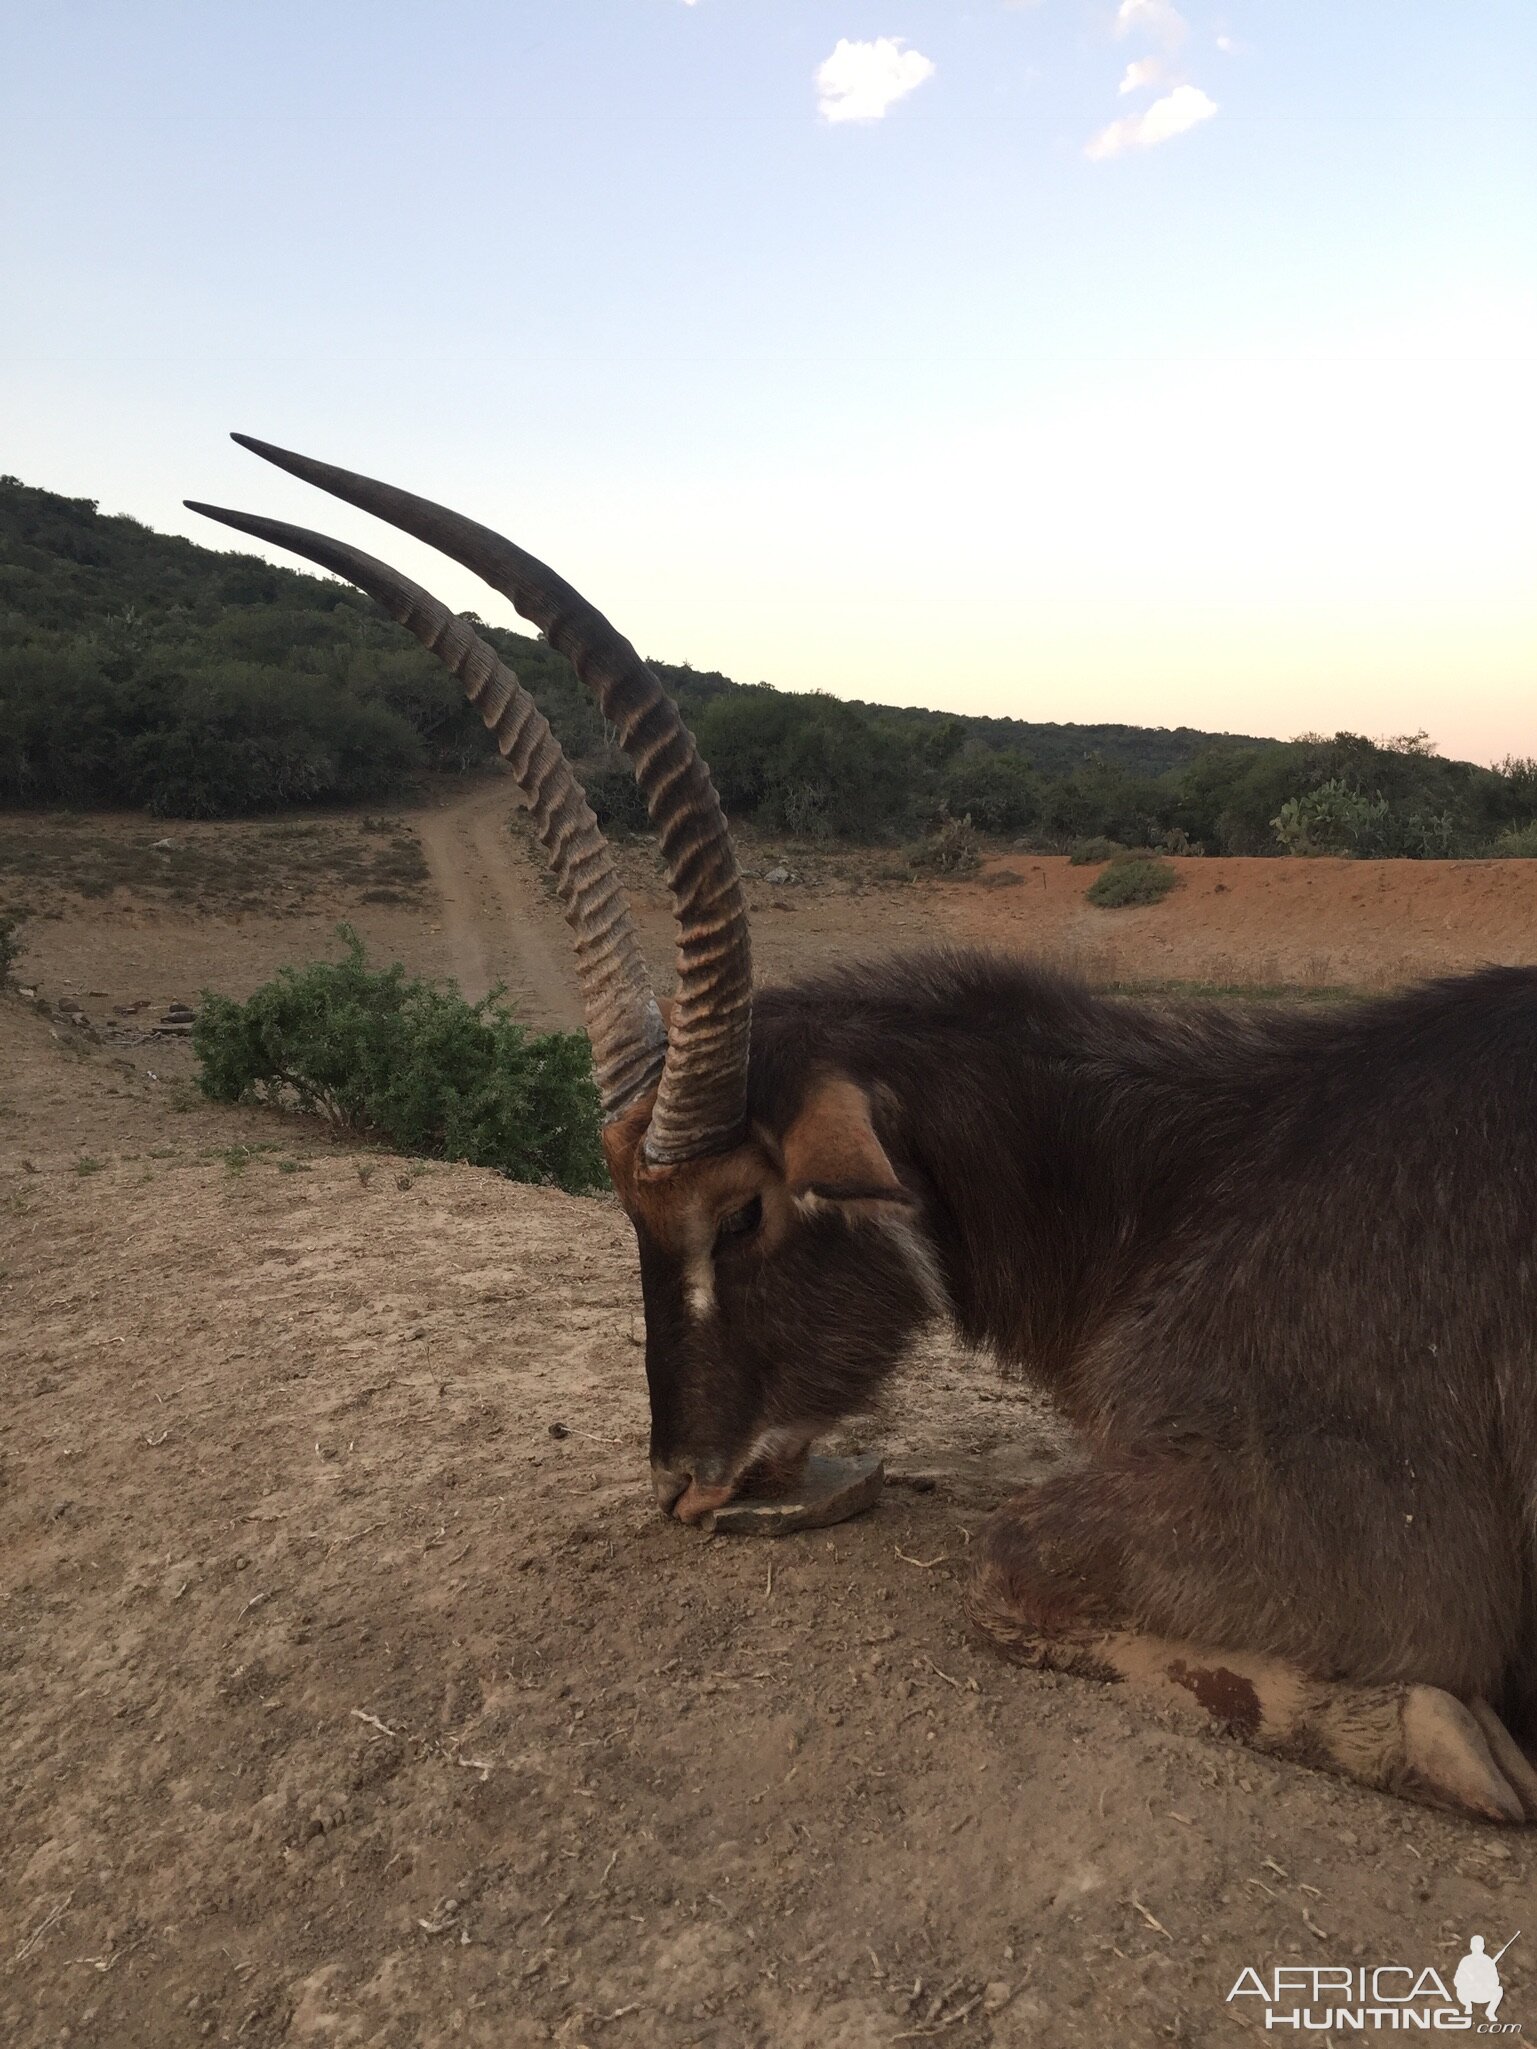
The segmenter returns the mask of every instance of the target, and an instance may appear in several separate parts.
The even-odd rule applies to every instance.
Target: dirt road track
[[[519,804],[510,778],[473,779],[465,796],[412,815],[442,908],[442,935],[448,971],[471,1000],[481,997],[497,982],[505,982],[515,1007],[541,1024],[579,1029],[581,1017],[568,940],[556,903],[545,895],[520,838],[508,828]]]

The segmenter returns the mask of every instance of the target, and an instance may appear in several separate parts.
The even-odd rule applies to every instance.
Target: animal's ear
[[[784,1172],[791,1197],[798,1202],[823,1201],[855,1209],[868,1204],[914,1205],[915,1198],[901,1183],[873,1127],[870,1099],[866,1091],[847,1077],[834,1075],[815,1082],[782,1140]]]

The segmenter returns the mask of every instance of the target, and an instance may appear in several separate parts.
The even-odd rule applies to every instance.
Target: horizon
[[[576,0],[439,8],[382,0],[357,38],[350,8],[310,17],[285,0],[251,16],[145,4],[18,21],[0,94],[11,209],[0,242],[20,319],[0,339],[13,425],[1,468],[218,550],[225,542],[179,503],[196,496],[337,532],[499,625],[527,625],[465,571],[232,447],[226,430],[247,431],[453,504],[546,559],[656,658],[796,690],[980,716],[1254,734],[1426,732],[1450,758],[1537,755],[1537,398],[1537,148],[1523,91],[1537,58],[1537,13],[1515,0],[1470,0],[1461,8],[1295,0],[1280,19],[1259,0],[980,0],[942,14],[924,0]]]
[[[1167,733],[1194,732],[1204,739],[1270,745],[1328,743],[1349,729],[1266,736],[1233,728],[1197,728],[1153,720],[1132,723],[1081,719],[1044,720],[1009,712],[973,712],[937,704],[895,705],[887,701],[842,696],[841,700],[874,711],[911,711],[939,717],[1016,719],[1026,726],[1063,726],[1089,731],[1104,727],[1131,732]],[[204,542],[195,535],[175,534],[145,527],[159,537],[187,540],[213,554],[267,561],[294,574],[323,584],[336,584],[358,596],[356,587],[304,558],[260,547],[254,538],[227,548],[218,540]],[[674,663],[665,655],[642,651],[642,658],[660,670],[683,669],[701,677],[717,676],[734,688],[774,690],[788,695],[812,694],[762,680],[749,683],[718,670],[686,661]],[[1430,736],[1416,734],[1363,735],[1377,745],[1395,749],[1404,741],[1422,742],[1431,754],[1456,760]],[[512,611],[509,625],[498,630],[525,637],[532,644],[545,643],[545,636],[527,619]],[[0,485],[9,483],[78,503],[87,502],[8,475],[0,474]],[[96,514],[103,518],[123,517],[145,526],[135,514],[95,504]],[[472,603],[463,612],[484,627],[488,622]],[[472,581],[472,594],[482,587]]]

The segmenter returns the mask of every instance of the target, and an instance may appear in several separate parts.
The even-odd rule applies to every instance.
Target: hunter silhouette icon
[[[1466,2012],[1470,2014],[1475,2006],[1484,2006],[1486,2018],[1491,2021],[1495,2018],[1504,1995],[1497,1966],[1500,1959],[1519,1936],[1519,1929],[1492,1958],[1485,1954],[1485,1938],[1477,1933],[1471,1937],[1469,1952],[1460,1960],[1454,1975],[1454,1989]]]

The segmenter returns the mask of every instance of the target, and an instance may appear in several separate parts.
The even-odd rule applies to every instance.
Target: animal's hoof
[[[851,1518],[875,1504],[884,1483],[884,1461],[871,1453],[848,1459],[813,1452],[808,1458],[792,1491],[770,1497],[740,1496],[700,1519],[699,1528],[716,1533],[774,1535],[828,1526]]]
[[[1515,1825],[1537,1817],[1511,1778],[1531,1773],[1501,1725],[1495,1724],[1503,1741],[1515,1755],[1497,1760],[1478,1715],[1442,1689],[1416,1684],[1406,1691],[1401,1724],[1407,1780],[1404,1789],[1432,1804],[1490,1821]]]
[[[1510,1733],[1487,1701],[1476,1697],[1470,1704],[1470,1711],[1478,1723],[1496,1767],[1524,1807],[1524,1819],[1537,1824],[1537,1765]]]

